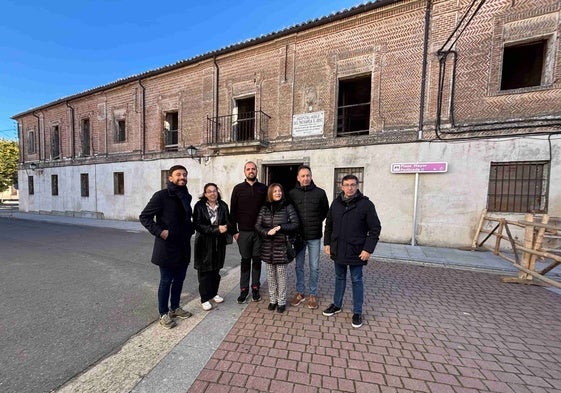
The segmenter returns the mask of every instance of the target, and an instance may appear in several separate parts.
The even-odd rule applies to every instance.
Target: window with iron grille
[[[547,213],[549,166],[549,162],[545,161],[531,161],[529,162],[492,162],[490,170],[487,207],[488,211],[495,212],[524,213]]]
[[[28,176],[28,191],[29,195],[34,195],[34,177],[32,176]]]
[[[125,142],[126,140],[126,122],[124,119],[120,119],[115,121],[115,142]]]
[[[84,197],[89,197],[89,174],[87,173],[84,173],[80,174],[80,180],[81,196]]]
[[[341,185],[343,177],[347,175],[353,175],[357,176],[358,180],[358,189],[360,190],[362,189],[364,174],[364,167],[347,167],[345,168],[334,168],[334,176],[333,201],[340,194],[341,190]]]
[[[114,172],[114,194],[117,195],[124,195],[124,173],[122,172]]]
[[[371,75],[357,77],[350,79],[339,80],[337,127],[337,136],[368,135],[370,126],[371,88]]]
[[[51,186],[52,196],[58,196],[58,175],[54,174],[52,175],[51,176]]]

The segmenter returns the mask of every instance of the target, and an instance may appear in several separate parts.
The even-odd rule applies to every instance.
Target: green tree
[[[7,190],[9,186],[14,185],[17,181],[18,169],[19,149],[17,141],[11,141],[0,139],[0,192]]]

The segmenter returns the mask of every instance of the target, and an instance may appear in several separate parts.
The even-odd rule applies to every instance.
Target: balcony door
[[[233,121],[234,141],[251,141],[255,139],[255,96],[240,99],[236,99],[234,108],[233,109]]]

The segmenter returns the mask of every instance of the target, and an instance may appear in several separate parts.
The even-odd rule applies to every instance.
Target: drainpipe
[[[219,67],[216,60],[216,55],[214,55],[213,58],[213,62],[215,66],[216,70],[216,76],[215,97],[215,117],[217,120],[215,123],[216,130],[215,131],[216,135],[218,132],[218,126],[219,106]]]
[[[430,29],[430,23],[432,0],[427,0],[425,15],[425,24],[424,37],[423,52],[422,75],[420,93],[419,121],[418,130],[418,140],[422,140],[423,138],[424,108],[425,104],[426,74],[428,59],[428,44]]]
[[[142,115],[141,136],[141,154],[142,158],[144,158],[146,149],[146,130],[145,117],[146,113],[145,108],[145,87],[142,83],[142,79],[139,79],[138,82],[142,90]]]
[[[23,134],[23,128],[20,123],[21,122],[17,121],[17,129],[18,137],[21,142],[21,149],[19,149],[19,158],[21,163],[24,164],[25,162],[25,137]]]
[[[38,156],[40,162],[41,160],[41,135],[40,120],[39,116],[36,115],[35,112],[32,112],[32,115],[37,118],[37,130],[38,136],[37,134],[38,142]]]
[[[104,97],[105,101],[104,100],[104,105],[105,117],[104,115],[105,121],[105,137],[104,135],[105,143],[105,157],[108,157],[108,115],[107,100],[107,96],[105,93]]]
[[[74,159],[76,155],[75,136],[75,115],[74,108],[70,106],[70,105],[67,100],[66,103],[65,101],[66,105],[71,111],[71,150],[72,148],[71,154],[71,158]]]

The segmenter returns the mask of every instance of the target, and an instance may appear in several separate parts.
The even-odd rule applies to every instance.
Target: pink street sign
[[[414,173],[442,173],[447,172],[447,162],[427,162],[423,163],[391,163],[391,173],[401,174]]]

